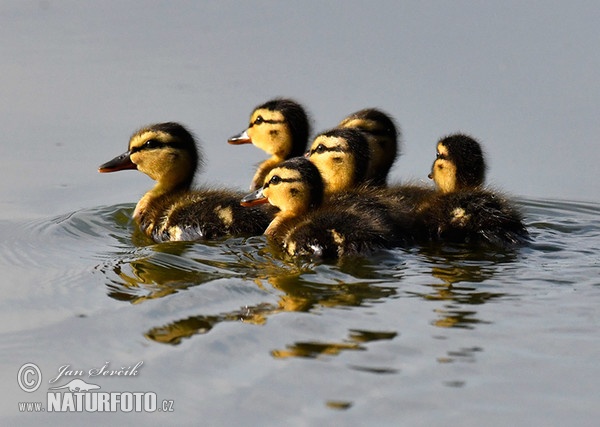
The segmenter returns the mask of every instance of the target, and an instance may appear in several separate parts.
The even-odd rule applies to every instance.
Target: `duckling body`
[[[168,122],[152,125],[142,128],[131,137],[128,151],[99,167],[99,172],[111,172],[128,169],[137,169],[156,181],[155,186],[144,195],[137,204],[134,213],[134,218],[142,231],[156,242],[173,241],[190,241],[216,238],[227,236],[258,235],[262,233],[272,219],[272,211],[260,208],[245,209],[238,204],[244,193],[222,189],[202,189],[192,190],[191,186],[200,158],[194,138],[190,132],[178,123]]]
[[[304,108],[294,100],[281,98],[276,98],[256,107],[251,114],[248,129],[230,138],[228,142],[235,145],[251,143],[272,156],[260,164],[252,180],[250,189],[255,190],[262,186],[265,178],[271,169],[286,159],[303,155],[306,149],[310,128],[309,118]]]
[[[437,193],[426,201],[418,212],[417,226],[420,230],[420,236],[427,241],[489,245],[499,247],[510,247],[524,243],[529,240],[529,234],[523,223],[523,217],[519,210],[505,197],[499,193],[481,189],[472,189],[445,193]]]
[[[364,179],[372,185],[381,186],[386,186],[387,178],[389,172],[400,152],[400,144],[399,139],[401,135],[399,128],[388,114],[376,108],[368,108],[360,110],[349,115],[338,124],[338,128],[351,128],[360,130],[366,136],[370,152],[370,158],[366,174]]]
[[[391,220],[384,210],[376,209],[354,209],[348,206],[323,202],[324,192],[323,181],[316,166],[307,159],[300,156],[283,162],[269,173],[262,188],[246,196],[241,202],[246,206],[268,202],[279,209],[274,219],[264,233],[284,251],[291,256],[306,256],[329,259],[366,254],[377,249],[393,247],[398,243]]]
[[[245,193],[226,190],[208,189],[203,189],[159,196],[151,201],[136,217],[141,229],[156,242],[175,241],[189,241],[210,240],[228,236],[250,236],[261,235],[273,215],[266,210],[260,208],[242,209],[238,202]]]
[[[417,227],[421,236],[427,240],[474,244],[484,244],[509,247],[529,241],[529,234],[523,223],[523,216],[513,203],[501,194],[483,187],[486,169],[484,154],[478,141],[468,135],[453,134],[438,141],[436,157],[429,177],[434,180],[438,191],[419,205],[417,213]]]

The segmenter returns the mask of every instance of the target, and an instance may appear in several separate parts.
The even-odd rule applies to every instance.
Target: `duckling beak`
[[[253,143],[247,132],[247,130],[245,130],[239,134],[233,136],[228,139],[228,143],[233,145],[237,145],[249,143]]]
[[[128,151],[99,166],[98,172],[102,173],[113,172],[122,170],[133,169],[137,169],[137,165],[132,162],[130,156],[130,151]]]
[[[259,189],[245,196],[241,199],[240,204],[245,207],[250,207],[262,204],[268,203],[268,199],[263,193],[263,189],[259,187]]]

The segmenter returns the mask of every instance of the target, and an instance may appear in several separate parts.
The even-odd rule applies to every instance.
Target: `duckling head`
[[[473,138],[465,134],[457,133],[445,137],[438,141],[437,146],[436,158],[433,163],[429,178],[433,179],[440,192],[446,193],[464,189],[475,188],[480,186],[484,183],[486,170],[486,164],[483,151],[479,142]]]
[[[359,184],[365,180],[370,157],[369,148],[365,135],[360,130],[349,128],[336,128],[319,134],[313,142],[307,156],[317,167],[323,179],[326,195],[349,189]]]
[[[310,131],[310,125],[308,115],[302,106],[291,99],[276,98],[254,108],[251,115],[248,128],[240,134],[233,136],[227,141],[231,144],[241,144],[250,143],[282,161],[292,157],[301,156],[305,151]]]
[[[275,219],[264,234],[273,234],[281,221],[287,218],[294,218],[304,214],[310,210],[319,207],[323,200],[323,182],[318,170],[314,164],[304,157],[296,157],[283,162],[278,166],[272,169],[267,176],[262,187],[244,197],[241,201],[242,206],[252,206],[267,202],[279,209]]]
[[[385,185],[388,173],[396,159],[400,154],[400,148],[399,139],[401,136],[400,131],[390,116],[379,109],[371,108],[367,108],[353,113],[344,118],[337,126],[341,128],[352,128],[357,129],[363,132],[367,138],[370,150],[370,160],[366,175],[366,179],[371,181],[374,185]]]
[[[129,142],[128,151],[101,165],[98,170],[103,173],[129,169],[136,169],[144,173],[157,182],[154,193],[164,193],[180,189],[188,189],[191,185],[197,168],[199,164],[199,153],[193,135],[184,127],[180,124],[172,122],[166,122],[147,126],[139,130],[132,135]]]

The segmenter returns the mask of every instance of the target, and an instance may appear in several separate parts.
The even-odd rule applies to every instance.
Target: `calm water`
[[[17,402],[46,402],[48,388],[76,377],[101,386],[101,391],[152,391],[160,399],[173,400],[174,413],[135,414],[135,421],[153,424],[194,423],[202,419],[213,425],[397,424],[416,425],[593,425],[598,418],[600,337],[598,333],[600,293],[600,205],[542,200],[520,200],[534,239],[533,245],[512,252],[474,251],[467,248],[432,247],[387,251],[359,261],[337,265],[290,263],[277,258],[262,237],[207,243],[153,244],[138,234],[130,219],[134,204],[99,207],[36,220],[0,222],[0,262],[5,283],[0,306],[2,321],[1,363],[3,420],[28,425],[88,420],[83,414],[20,414]],[[23,393],[15,380],[19,368],[28,361],[40,366],[43,385],[34,393]],[[112,369],[131,367],[142,361],[137,376],[88,377],[88,371],[108,363]],[[129,420],[132,414],[93,414],[94,421]],[[74,372],[49,383],[65,364]]]
[[[600,417],[600,266],[600,170],[597,166],[600,99],[600,9],[595,2],[382,1],[332,0],[295,4],[273,1],[145,1],[3,0],[0,4],[0,127],[0,340],[0,425],[143,423],[150,425],[405,425],[442,426],[519,425],[596,426]],[[207,158],[198,182],[245,189],[262,154],[257,148],[227,146],[227,138],[245,128],[251,108],[275,96],[294,97],[310,110],[315,133],[331,127],[352,111],[379,106],[395,117],[403,132],[403,154],[392,171],[392,180],[426,180],[439,136],[460,130],[482,140],[490,162],[489,183],[519,197],[535,242],[509,253],[475,252],[467,248],[419,248],[389,251],[344,265],[298,265],[277,259],[262,237],[198,244],[153,244],[137,234],[130,218],[134,204],[151,183],[140,173],[97,174],[97,166],[125,150],[129,135],[138,127],[157,121],[180,120],[198,135]],[[166,413],[20,413],[18,402],[46,402],[50,389],[78,378],[100,387],[99,392],[152,392],[175,411]],[[17,381],[19,369],[29,362],[38,366],[42,377],[38,390],[26,394]],[[26,370],[21,384],[35,384],[38,376]],[[94,370],[137,375],[88,376]]]

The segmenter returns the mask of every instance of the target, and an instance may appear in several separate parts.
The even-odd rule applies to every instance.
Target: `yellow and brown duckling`
[[[459,133],[447,136],[437,143],[437,152],[429,177],[434,180],[437,190],[436,194],[426,200],[419,209],[418,223],[426,239],[435,241],[492,245],[508,247],[529,241],[529,234],[523,222],[522,213],[506,198],[500,194],[484,188],[486,168],[484,154],[478,141],[467,135]]]
[[[436,149],[436,158],[432,166],[431,172],[428,177],[433,180],[438,190],[443,193],[447,193],[462,190],[475,189],[479,188],[484,184],[487,167],[483,151],[478,141],[467,135],[458,133],[447,136],[438,141]]]
[[[344,209],[370,212],[375,211],[384,211],[391,219],[394,225],[394,233],[404,243],[412,243],[415,239],[415,231],[413,226],[415,209],[420,201],[434,192],[431,188],[415,185],[399,185],[390,187],[374,186],[366,178],[371,151],[368,147],[366,134],[354,128],[336,128],[317,136],[312,144],[307,156],[318,168],[323,179],[325,190],[325,196],[328,203],[344,207]]]
[[[251,143],[272,156],[263,162],[258,168],[253,178],[250,189],[255,190],[262,186],[265,177],[271,169],[286,159],[303,155],[306,149],[310,132],[310,124],[308,116],[304,108],[294,100],[281,98],[276,98],[258,106],[252,112],[248,128],[239,134],[229,138],[228,143],[233,144],[242,144]]]
[[[167,122],[152,125],[142,128],[131,136],[127,152],[100,166],[99,172],[111,172],[129,169],[137,169],[156,181],[155,186],[145,194],[137,204],[134,213],[134,217],[143,232],[156,242],[171,241],[191,241],[217,238],[227,236],[261,235],[272,219],[272,214],[261,208],[244,208],[240,206],[239,201],[243,194],[235,191],[214,189],[192,189],[193,178],[201,160],[193,135],[182,124]]]
[[[332,259],[350,256],[363,255],[375,250],[395,246],[397,242],[390,219],[384,211],[376,210],[370,211],[355,209],[324,202],[324,192],[323,181],[317,167],[303,156],[285,161],[271,170],[265,180],[263,187],[245,197],[242,201],[243,206],[253,206],[258,203],[269,203],[279,209],[274,219],[264,233],[290,256],[308,256],[313,258]]]
[[[338,124],[338,128],[352,128],[360,130],[366,136],[370,150],[370,160],[365,178],[370,184],[380,186],[385,186],[389,172],[400,152],[400,145],[399,140],[401,136],[399,128],[388,114],[376,108],[368,108],[360,110],[349,115]]]
[[[370,159],[370,152],[367,137],[360,130],[349,128],[335,128],[317,135],[306,155],[317,167],[323,179],[325,188],[325,196],[329,197],[334,194],[351,189],[365,183]]]

